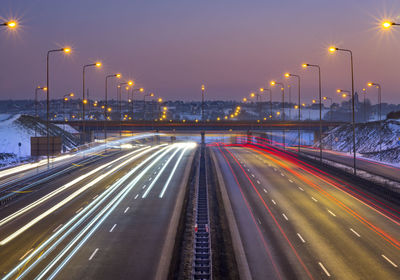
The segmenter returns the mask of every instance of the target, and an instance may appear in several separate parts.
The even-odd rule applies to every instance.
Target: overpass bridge
[[[147,131],[151,130],[166,131],[239,131],[245,131],[250,130],[254,131],[277,130],[300,130],[319,131],[320,121],[236,121],[206,121],[202,122],[190,121],[120,121],[84,120],[74,120],[72,121],[51,121],[55,124],[68,124],[79,131],[83,131],[83,127],[85,127],[85,131],[100,131],[105,129],[108,131],[117,131],[121,130],[136,131]],[[346,123],[343,122],[338,122],[322,121],[322,130],[325,131]]]

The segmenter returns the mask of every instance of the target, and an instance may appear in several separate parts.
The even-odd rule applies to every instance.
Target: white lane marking
[[[137,194],[134,199],[136,200],[138,198],[139,194]]]
[[[300,187],[299,188],[298,186],[299,190],[304,191],[304,189]]]
[[[321,262],[318,263],[319,265],[323,270],[328,277],[330,277],[331,276],[329,272],[328,271]]]
[[[141,188],[144,189],[145,189],[147,185],[145,185]]]
[[[152,179],[152,177],[150,177],[149,180],[150,182]]]
[[[276,202],[272,199],[271,201],[276,205]]]
[[[328,209],[327,211],[333,216],[336,217],[336,216],[333,212]]]
[[[156,173],[158,172],[154,172],[154,175],[158,174]]]
[[[256,176],[253,174],[250,175],[254,178]]]
[[[303,239],[303,238],[298,232],[297,235],[302,242],[305,243],[307,242]]]
[[[158,170],[162,167],[158,167],[157,170]]]
[[[257,180],[257,184],[260,184],[260,182],[261,181]]]
[[[268,192],[264,187],[263,191],[266,193],[268,193]]]
[[[76,211],[76,215],[77,214],[82,210],[83,210],[83,207],[82,207]]]
[[[289,181],[290,183],[294,183],[293,182],[290,178]]]
[[[261,222],[259,218],[257,218],[259,224],[261,225]]]
[[[92,260],[95,255],[98,251],[100,249],[96,248],[89,258],[88,260],[90,260],[88,261]]]
[[[31,249],[27,251],[24,255],[19,258],[19,261],[23,260],[33,249],[32,247]]]
[[[285,176],[281,171],[280,175],[281,173],[281,176]]]
[[[312,200],[316,202],[319,201],[313,197],[311,197]]]
[[[99,196],[97,195],[92,198],[94,200]]]
[[[110,234],[115,228],[117,224],[114,224],[110,230],[109,229]]]
[[[127,207],[124,212],[125,214],[129,209],[130,207]]]
[[[381,256],[388,262],[393,266],[397,268],[398,266],[392,261],[387,257],[386,256],[382,254]]]
[[[357,237],[361,237],[359,233],[357,233],[354,229],[350,228],[350,229]]]
[[[285,219],[286,220],[288,221],[288,218],[283,212],[282,215]]]
[[[104,189],[108,189],[111,185],[109,185]]]
[[[61,224],[53,230],[53,233],[57,231],[60,227],[62,227],[63,224]]]

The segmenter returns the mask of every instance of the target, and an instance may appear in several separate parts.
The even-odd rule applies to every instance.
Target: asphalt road
[[[170,263],[161,263],[161,254],[166,246],[166,240],[171,240],[171,226],[176,206],[182,199],[181,194],[193,156],[194,145],[179,143],[174,145],[142,146],[113,155],[56,177],[33,192],[17,200],[0,212],[0,267],[4,279],[130,279],[152,279]]]
[[[389,204],[338,178],[321,174],[317,169],[305,166],[299,161],[279,152],[258,150],[254,147],[212,147],[220,166],[238,227],[251,274],[254,279],[400,279],[400,213],[399,206]]]

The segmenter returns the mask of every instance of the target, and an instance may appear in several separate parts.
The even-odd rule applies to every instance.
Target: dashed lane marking
[[[96,248],[89,258],[89,261],[91,261],[96,254],[98,252],[99,248]]]

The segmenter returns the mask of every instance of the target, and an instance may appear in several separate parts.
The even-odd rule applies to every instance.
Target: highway
[[[210,149],[214,153],[224,181],[242,242],[252,279],[400,279],[400,249],[400,206],[388,203],[339,178],[336,178],[300,161],[295,157],[282,152],[274,148],[261,149],[255,146],[235,145],[211,145]]]
[[[27,193],[7,205],[0,213],[0,267],[3,279],[129,279],[134,276],[138,279],[154,279],[158,274],[167,274],[169,262],[165,261],[165,257],[171,256],[174,239],[185,187],[196,145],[190,142],[183,143],[154,145],[135,145],[119,152],[113,151],[97,160],[83,164],[35,187],[33,192]]]

